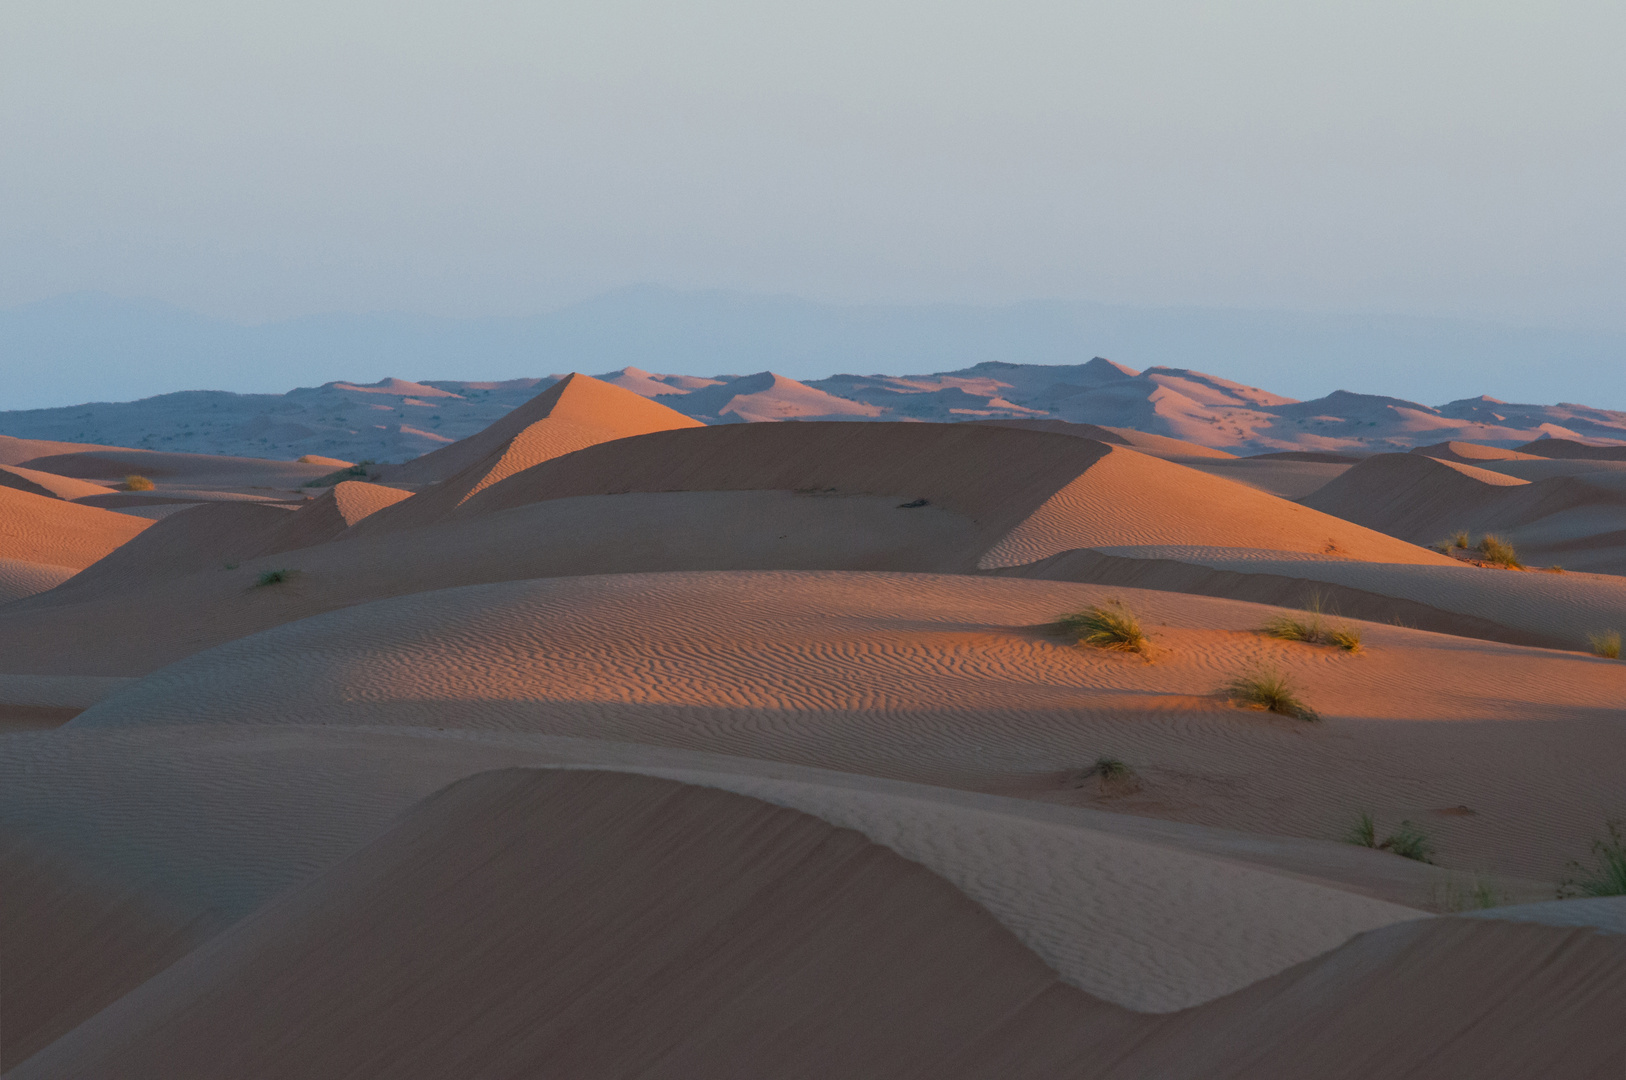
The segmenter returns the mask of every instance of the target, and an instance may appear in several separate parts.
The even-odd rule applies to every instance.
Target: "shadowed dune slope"
[[[746,797],[654,778],[604,773],[509,770],[470,777],[424,802],[368,848],[230,930],[9,1074],[18,1077],[150,1076],[643,1077],[958,1076],[957,1058],[1061,983],[990,916],[934,874],[851,831]],[[1148,1022],[1072,990],[1067,1022],[1130,1036]]]
[[[103,1076],[741,1077],[1290,1078],[1603,1076],[1621,1063],[1626,1041],[1614,1020],[1626,983],[1626,939],[1579,929],[1478,919],[1427,919],[1385,927],[1228,997],[1164,1017],[1130,1013],[1064,984],[982,909],[924,867],[824,820],[743,796],[647,776],[598,772],[509,769],[468,777],[420,803],[367,847],[215,938],[7,1073],[20,1078]]]
[[[72,577],[76,572],[73,568],[0,557],[0,605],[48,591]]]
[[[282,507],[254,502],[210,502],[186,509],[151,523],[141,537],[120,547],[78,574],[53,600],[76,603],[105,589],[123,590],[158,584],[178,576],[221,571],[227,563],[240,563],[263,553],[269,536],[275,535],[297,513]],[[141,521],[101,510],[122,520]]]
[[[105,450],[118,450],[123,448],[105,445],[29,439],[0,435],[0,465],[16,466],[46,456]]]
[[[0,559],[78,569],[91,565],[148,528],[151,522],[0,485]]]
[[[344,533],[352,524],[385,507],[409,497],[408,492],[359,481],[342,482],[296,510],[264,503],[229,501],[207,503],[177,512],[154,523],[138,544],[124,546],[77,576],[55,600],[78,604],[113,591],[123,596],[148,588],[167,589],[169,579],[202,573],[208,576],[258,558],[329,542]],[[241,589],[241,584],[234,579],[232,589]]]
[[[1232,459],[1236,456],[1225,451],[1164,436],[1143,432],[1130,428],[1111,427],[1051,419],[1030,420],[991,420],[974,422],[992,426],[1050,432],[1130,447],[1153,456],[1175,459],[1192,458]]]
[[[1517,453],[1552,459],[1626,461],[1626,446],[1598,446],[1560,438],[1538,440],[1516,447]]]
[[[111,494],[113,490],[102,485],[15,466],[0,465],[0,485],[22,491],[47,497],[69,500],[75,500]]]
[[[0,831],[0,954],[4,959],[4,994],[0,998],[0,1067],[10,1068],[175,961],[201,941],[208,928],[201,918],[96,876]]]
[[[1304,499],[1304,504],[1416,543],[1436,542],[1460,529],[1501,534],[1513,540],[1526,558],[1544,562],[1560,555],[1570,568],[1609,573],[1626,572],[1626,557],[1619,549],[1619,536],[1626,527],[1626,488],[1606,477],[1600,483],[1586,477],[1560,476],[1530,481],[1456,462],[1417,454],[1388,454],[1373,457]]]
[[[1331,547],[1352,557],[1391,562],[1436,562],[1439,556],[1249,488],[1127,449],[1068,436],[979,425],[808,423],[785,425],[741,425],[662,433],[595,447],[521,472],[468,500],[457,512],[469,516],[560,497],[644,491],[791,490],[922,498],[971,519],[977,527],[980,566],[1014,565],[1073,548],[1113,544],[1168,543],[1203,535],[1205,543],[1320,553]]]
[[[98,448],[46,454],[18,463],[24,467],[67,477],[90,480],[121,480],[127,475],[138,474],[158,482],[161,488],[167,484],[205,488],[283,487],[296,488],[306,481],[318,478],[332,471],[325,465],[242,457],[118,448]]]
[[[1538,456],[1500,447],[1458,441],[1449,441],[1415,448],[1408,452],[1437,459],[1471,465],[1492,461],[1537,460]]]
[[[528,438],[516,448],[516,460],[501,475],[595,443],[661,430],[702,426],[700,422],[636,393],[575,372],[474,435],[397,466],[383,470],[388,480],[409,483],[429,483],[448,480],[470,467],[483,464],[490,455],[507,453],[513,441],[528,433]]]

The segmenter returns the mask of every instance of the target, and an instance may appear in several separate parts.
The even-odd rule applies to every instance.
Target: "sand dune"
[[[461,484],[463,497],[518,470],[547,459],[605,441],[661,430],[699,426],[699,422],[632,392],[575,373],[564,378],[479,433],[384,472],[389,481],[416,484],[447,481],[471,468],[480,469],[477,476]]]
[[[1505,448],[1460,441],[1448,441],[1431,445],[1413,448],[1410,452],[1438,459],[1466,464],[1478,464],[1494,461],[1530,460],[1536,456]]]
[[[1618,540],[1626,531],[1626,475],[1551,476],[1533,482],[1498,471],[1415,454],[1374,456],[1304,499],[1304,504],[1417,543],[1437,542],[1462,529],[1474,534],[1496,533],[1514,541],[1526,561],[1605,573],[1626,573],[1626,558]],[[1506,467],[1516,468],[1526,463],[1516,460]]]
[[[1456,441],[1362,460],[1332,452],[1467,436],[1508,441],[1520,423],[1563,438],[1556,411],[1474,400],[1440,408],[1343,392],[1303,404],[1188,370],[1132,371],[1100,359],[1060,370],[999,363],[933,377],[830,379],[841,397],[773,375],[695,379],[636,371],[510,384],[339,383],[289,396],[330,428],[356,408],[439,453],[319,491],[302,486],[343,461],[274,462],[79,444],[0,442],[0,555],[0,930],[6,965],[0,1062],[14,1076],[480,1075],[1293,1077],[1594,1075],[1626,1061],[1626,1040],[1610,1022],[1626,987],[1626,904],[1541,901],[1626,803],[1626,665],[1589,654],[1588,635],[1626,627],[1626,577],[1577,572],[1626,559],[1626,463],[1580,449],[1520,452]],[[1152,642],[1146,657],[1082,648],[1048,631],[1062,613],[1114,602],[1137,613]],[[1457,530],[1507,532],[1528,560],[1570,563],[1563,575],[1473,567],[1415,544]],[[1361,635],[1358,653],[1264,635],[1280,608],[1313,604]],[[1253,672],[1280,672],[1319,722],[1239,707],[1220,688]],[[1346,841],[1362,813],[1378,836],[1420,827],[1435,864]],[[226,436],[314,441],[318,429],[267,412]],[[989,424],[805,422],[944,413]],[[1292,449],[1241,459],[1180,440]],[[459,443],[439,429],[443,407],[460,434],[480,414],[497,422]],[[1591,438],[1616,415],[1566,406]],[[152,476],[154,492],[108,491],[128,471]],[[177,412],[174,446],[204,434]],[[1486,903],[1513,904],[1468,918],[1434,917]]]
[[[303,482],[320,477],[332,470],[323,465],[219,455],[165,452],[141,449],[101,448],[44,454],[19,463],[26,468],[67,477],[97,481],[119,482],[132,473],[157,481],[161,490],[169,486],[214,489],[276,488],[297,489]]]
[[[46,456],[105,450],[114,450],[122,448],[98,444],[22,438],[0,435],[0,465],[15,466]]]
[[[1626,461],[1626,445],[1596,445],[1563,438],[1546,438],[1527,443],[1516,448],[1519,453],[1546,458],[1586,460]]]
[[[1177,460],[1196,458],[1223,460],[1232,459],[1234,455],[1194,443],[1143,432],[1128,428],[1109,427],[1050,419],[1029,420],[996,420],[978,421],[987,425],[1064,434],[1111,444],[1127,446],[1154,456]]]
[[[231,1076],[356,1074],[521,1076],[563,1069],[573,1075],[825,1075],[854,1071],[883,1076],[1367,1076],[1428,1065],[1431,1075],[1578,1075],[1616,1059],[1623,1043],[1607,1021],[1626,982],[1626,938],[1598,939],[1589,931],[1461,919],[1401,921],[1224,999],[1162,1019],[1134,1014],[1066,985],[984,911],[926,869],[827,821],[736,795],[653,778],[590,772],[508,770],[471,777],[423,802],[368,847],[216,938],[12,1071],[19,1077],[103,1075]],[[1562,1050],[1533,1036],[1563,1033]]]
[[[426,803],[364,852],[201,950],[16,1071],[18,1077],[109,1075],[220,1076],[351,1075],[442,1076],[709,1076],[934,1075],[1058,980],[984,912],[935,876],[850,832],[751,799],[652,779],[593,774],[507,772],[467,780]]]
[[[518,473],[470,500],[458,511],[468,516],[564,496],[636,491],[778,489],[922,498],[973,519],[987,547],[979,554],[979,566],[990,567],[1036,560],[1069,548],[1154,541],[1159,537],[1221,534],[1237,545],[1320,552],[1331,546],[1354,557],[1394,562],[1440,562],[1439,557],[1244,487],[1207,477],[1191,469],[1090,440],[977,425],[808,424],[732,427],[665,433],[604,445]]]
[[[1358,657],[1256,635],[1273,609],[1205,598],[1043,582],[913,574],[638,574],[507,583],[408,596],[290,623],[181,660],[85,711],[69,727],[231,724],[414,726],[585,737],[670,746],[934,783],[1068,800],[1063,778],[1106,752],[1135,764],[1147,778],[1145,791],[1100,804],[1203,824],[1285,835],[1339,837],[1362,807],[1390,820],[1426,820],[1457,867],[1553,881],[1626,791],[1610,765],[1626,748],[1617,720],[1626,667],[1593,658],[1365,624],[1366,653]],[[1158,663],[1080,652],[1031,629],[1108,594],[1126,598],[1154,630]],[[1267,663],[1289,674],[1328,720],[1314,729],[1234,709],[1214,694],[1229,676]],[[1431,812],[1461,803],[1477,813],[1459,818]],[[1539,810],[1527,803],[1531,784],[1546,792]],[[1390,769],[1397,754],[1409,761],[1404,777]]]
[[[69,500],[75,500],[112,493],[112,489],[105,486],[20,467],[0,465],[0,485],[41,496]]]
[[[91,565],[143,531],[150,523],[134,518],[23,491],[0,485],[0,559],[78,569]]]
[[[0,951],[5,957],[4,1025],[0,1027],[0,1061],[9,1069],[185,955],[207,935],[208,924],[200,915],[165,906],[132,889],[113,884],[19,840],[0,827]]]

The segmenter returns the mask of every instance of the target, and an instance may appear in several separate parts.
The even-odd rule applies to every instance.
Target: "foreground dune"
[[[1130,1013],[1065,984],[978,906],[920,865],[821,819],[734,795],[642,776],[513,771],[477,775],[423,802],[368,847],[216,938],[11,1071],[11,1076],[158,1075],[178,1077],[367,1074],[533,1076],[538,1069],[575,1075],[1198,1076],[1364,1075],[1427,1064],[1433,1075],[1524,1075],[1536,1060],[1559,1076],[1606,1065],[1621,1048],[1606,1019],[1626,981],[1626,938],[1586,942],[1592,931],[1464,920],[1402,922],[1238,994],[1164,1019]],[[1405,1023],[1420,1001],[1460,1000],[1422,1025]],[[1484,980],[1513,975],[1517,989],[1486,1002]],[[1562,1038],[1561,1048],[1530,1045],[1533,1031]],[[1409,997],[1391,991],[1398,972],[1409,971]]]

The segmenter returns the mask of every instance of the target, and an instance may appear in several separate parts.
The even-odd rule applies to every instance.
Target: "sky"
[[[247,324],[326,312],[396,312],[461,318],[536,315],[631,283],[793,295],[828,303],[1007,303],[1046,298],[1125,304],[1413,314],[1590,330],[1626,330],[1626,7],[1617,0],[1370,0],[1357,4],[1259,0],[672,2],[621,0],[498,2],[6,0],[0,21],[0,307],[86,290],[151,299]]]

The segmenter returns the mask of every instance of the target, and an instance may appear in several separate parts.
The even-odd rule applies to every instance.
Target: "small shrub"
[[[1397,830],[1377,846],[1402,857],[1426,863],[1432,863],[1434,848],[1426,833],[1410,821],[1402,821]]]
[[[1369,848],[1377,848],[1375,821],[1371,814],[1362,811],[1346,835],[1347,842]]]
[[[1091,767],[1073,775],[1069,785],[1075,789],[1085,787],[1092,778],[1096,779],[1100,793],[1107,795],[1131,794],[1140,790],[1140,779],[1133,769],[1121,760],[1100,756]]]
[[[1319,715],[1299,699],[1287,677],[1272,669],[1262,669],[1257,671],[1235,677],[1223,688],[1226,695],[1235,703],[1311,722],[1319,720]]]
[[[332,487],[343,481],[360,479],[365,480],[373,480],[369,468],[376,463],[371,459],[367,459],[358,463],[306,482],[301,486],[308,487]]]
[[[147,477],[136,474],[132,474],[125,477],[122,489],[129,491],[151,491],[155,489],[155,483]]]
[[[1459,530],[1452,536],[1449,546],[1459,549],[1467,549],[1469,546],[1469,533],[1463,530]]]
[[[1121,760],[1105,757],[1100,757],[1096,761],[1092,770],[1104,780],[1125,780],[1134,776],[1134,771]]]
[[[1327,643],[1350,653],[1360,652],[1362,648],[1361,632],[1358,628],[1347,626],[1340,626],[1329,631],[1327,637]]]
[[[292,577],[293,571],[285,568],[264,571],[260,574],[255,583],[255,587],[263,587],[286,582]]]
[[[1110,601],[1107,605],[1090,607],[1084,611],[1063,616],[1055,625],[1058,633],[1074,638],[1078,644],[1113,650],[1146,653],[1149,643],[1137,618],[1117,601]]]
[[[1621,652],[1621,635],[1619,631],[1612,630],[1601,633],[1589,635],[1589,643],[1594,654],[1600,657],[1611,659],[1619,659]]]
[[[1626,894],[1626,837],[1622,831],[1622,823],[1618,818],[1606,822],[1607,838],[1593,841],[1591,851],[1596,864],[1590,868],[1577,861],[1571,861],[1566,868],[1570,874],[1559,886],[1558,898],[1622,896]]]
[[[1479,542],[1478,549],[1485,562],[1511,569],[1523,570],[1524,566],[1518,559],[1513,545],[1492,534],[1486,534]]]

